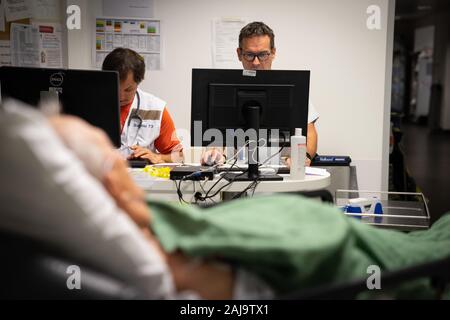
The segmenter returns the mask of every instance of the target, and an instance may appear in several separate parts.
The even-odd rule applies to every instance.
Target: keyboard
[[[134,168],[145,168],[145,166],[149,164],[148,160],[146,159],[129,159],[128,161],[127,159],[128,165],[129,167]]]

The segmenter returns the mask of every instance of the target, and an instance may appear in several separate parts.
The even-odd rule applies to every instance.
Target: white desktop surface
[[[285,192],[308,191],[323,189],[329,186],[331,181],[329,172],[324,175],[306,175],[304,180],[291,180],[289,175],[282,174],[284,181],[260,181],[255,190],[255,194],[260,193],[276,193]],[[159,198],[164,195],[163,199],[172,200],[178,199],[176,184],[174,180],[153,177],[139,169],[130,169],[131,174],[136,183],[152,198]],[[190,199],[189,195],[197,191],[203,192],[203,189],[207,191],[217,182],[219,176],[217,174],[213,180],[191,181],[185,181],[181,183],[181,191],[186,195],[186,199]],[[228,192],[241,192],[250,185],[253,181],[241,181],[235,182],[221,189],[221,193]],[[227,184],[228,180],[222,179],[209,194],[212,194]]]

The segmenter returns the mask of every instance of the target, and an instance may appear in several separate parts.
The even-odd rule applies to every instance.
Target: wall
[[[446,130],[450,130],[450,38],[449,25],[450,13],[442,14],[438,17],[438,27],[440,27],[441,35],[441,50],[440,50],[442,57],[440,68],[438,72],[439,76],[438,81],[442,86],[443,90],[440,125],[442,129]],[[432,75],[435,76],[435,73]]]
[[[92,33],[95,28],[95,16],[102,14],[102,0],[67,0],[67,6],[72,5],[78,5],[81,10],[81,30],[68,30],[67,39],[68,37],[68,68],[89,69],[93,68],[91,63],[92,61],[92,53],[93,37]]]
[[[155,0],[155,18],[161,19],[162,32],[163,70],[148,72],[142,87],[167,101],[177,127],[190,131],[190,112],[191,68],[212,68],[211,41],[212,18],[229,17],[241,17],[250,20],[262,20],[273,28],[276,35],[277,57],[273,64],[273,69],[308,69],[312,72],[310,96],[321,116],[317,124],[319,135],[319,154],[343,154],[351,156],[358,169],[358,176],[361,189],[387,189],[389,115],[390,109],[390,86],[391,68],[394,0],[285,0],[281,1],[263,0],[184,0]],[[102,15],[102,5],[100,0],[67,1],[82,6],[83,24],[82,31],[69,31],[69,68],[91,68],[92,36],[93,20],[96,15]],[[367,6],[376,4],[381,7],[382,29],[371,31],[366,28]]]

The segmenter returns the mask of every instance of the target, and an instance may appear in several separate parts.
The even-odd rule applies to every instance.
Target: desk
[[[289,175],[280,175],[285,179],[282,181],[261,181],[255,189],[255,194],[266,194],[284,192],[309,191],[324,189],[330,185],[330,173],[323,176],[307,175],[304,180],[291,180]],[[177,189],[174,181],[167,179],[155,178],[146,173],[142,172],[142,169],[130,169],[131,175],[136,182],[147,194],[148,198],[168,200],[178,200]],[[181,190],[186,201],[190,201],[194,193],[198,191],[203,193],[203,189],[207,191],[217,182],[218,176],[216,175],[215,179],[211,181],[184,181],[181,185]],[[223,189],[213,201],[221,201],[227,198],[227,194],[232,193],[239,193],[249,186],[253,182],[234,182]],[[228,183],[226,180],[221,180],[210,193],[211,195]]]
[[[356,166],[319,166],[319,167],[327,170],[331,175],[331,180],[330,185],[325,188],[332,194],[334,200],[335,198],[337,190],[358,190],[358,184],[356,170]]]

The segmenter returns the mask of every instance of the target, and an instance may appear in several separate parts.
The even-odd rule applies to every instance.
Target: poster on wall
[[[122,47],[131,49],[139,53],[145,60],[147,70],[160,70],[161,66],[161,44],[160,21],[151,19],[134,19],[112,18],[96,18],[94,52],[93,64],[100,69],[103,61],[107,54],[116,48]]]
[[[11,66],[11,48],[10,41],[8,40],[0,40],[0,66]]]
[[[9,21],[14,21],[29,18],[31,17],[30,2],[27,0],[4,0],[1,2],[5,1],[4,5],[6,20]]]
[[[61,9],[60,0],[31,0],[30,3],[30,8],[31,16],[35,19],[46,21],[61,21]]]
[[[122,16],[120,17],[137,18],[150,18],[154,16],[154,0],[130,0],[126,1],[120,0],[103,0],[103,15],[113,17]]]
[[[0,32],[4,32],[5,30],[5,15],[4,4],[4,0],[0,0]]]
[[[11,62],[13,66],[30,67],[40,67],[39,44],[39,29],[35,26],[22,24],[12,23],[11,26],[11,32],[10,36],[11,42]]]
[[[39,31],[39,46],[40,66],[46,68],[63,68],[62,49],[62,29],[61,24],[53,23],[41,23],[39,24],[35,24]]]
[[[217,18],[213,20],[212,27],[212,32],[213,38],[212,45],[213,67],[218,68],[239,68],[240,65],[236,55],[236,49],[238,46],[238,42],[240,30],[247,24],[246,20],[239,18]]]
[[[59,68],[63,67],[62,58],[62,33],[60,24],[42,23],[33,25],[19,24],[13,23],[11,26],[11,62],[13,66],[30,67]]]

